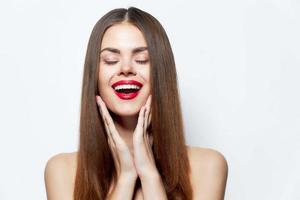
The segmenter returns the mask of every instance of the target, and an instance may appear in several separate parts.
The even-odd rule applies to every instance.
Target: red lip
[[[126,93],[121,93],[114,91],[116,95],[120,98],[124,100],[129,100],[135,98],[139,93],[139,91],[132,93],[124,94]]]
[[[136,85],[140,87],[142,87],[143,84],[137,81],[133,80],[121,80],[116,82],[111,86],[114,88],[119,85],[130,84]]]
[[[133,80],[121,80],[116,82],[112,85],[113,89],[117,86],[119,85],[130,84],[139,86],[140,88],[141,90],[141,88],[143,85],[143,84],[137,81]],[[120,93],[116,91],[114,91],[116,95],[120,98],[125,100],[129,100],[134,98],[138,95],[140,90],[137,91],[132,93],[125,94],[127,93]]]

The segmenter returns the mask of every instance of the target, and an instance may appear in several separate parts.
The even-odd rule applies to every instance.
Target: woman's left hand
[[[138,176],[142,179],[146,177],[150,177],[158,174],[152,150],[153,138],[147,131],[147,129],[151,122],[151,99],[152,95],[149,95],[149,96],[146,103],[141,109],[139,113],[137,126],[136,127],[133,134],[133,151],[135,168],[136,168]]]

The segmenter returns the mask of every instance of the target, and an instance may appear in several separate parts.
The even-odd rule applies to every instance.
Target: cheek
[[[100,91],[98,92],[102,93],[105,92],[108,88],[109,86],[110,88],[110,80],[112,76],[112,72],[111,74],[110,70],[105,69],[101,69],[101,66],[99,71],[98,78],[98,85],[99,83],[98,87]]]
[[[149,81],[150,83],[150,67],[148,67],[140,71],[140,75],[148,85]]]
[[[144,70],[142,71],[141,71],[140,75],[144,81],[145,85],[144,92],[146,93],[144,93],[146,96],[149,95],[151,88],[150,90],[151,85],[150,74],[150,70]]]
[[[109,80],[110,80],[114,73],[114,71],[106,67],[102,66],[100,66],[99,73],[98,78],[99,76],[99,81],[103,84],[109,85],[107,84],[109,84]]]

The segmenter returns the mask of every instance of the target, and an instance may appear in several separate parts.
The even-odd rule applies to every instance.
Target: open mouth
[[[120,85],[114,88],[114,90],[116,95],[120,98],[124,100],[129,100],[134,98],[138,95],[141,88],[141,87],[134,85]]]
[[[139,93],[140,89],[144,86],[139,82],[134,80],[122,80],[113,84],[112,87],[114,90],[116,95],[120,98],[126,100],[132,99],[136,97]]]
[[[134,93],[138,91],[139,90],[133,89],[122,89],[120,90],[119,90],[116,92],[128,94],[130,93]]]
[[[134,93],[138,92],[141,88],[141,87],[134,85],[125,86],[121,85],[116,87],[115,86],[114,90],[119,93],[130,94],[130,93]]]

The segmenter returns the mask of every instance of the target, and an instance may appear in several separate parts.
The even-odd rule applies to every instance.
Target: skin
[[[117,131],[128,146],[129,150],[133,153],[133,143],[132,136],[137,124],[139,111],[145,105],[150,93],[150,68],[149,55],[147,50],[141,51],[137,53],[133,54],[132,50],[138,47],[147,47],[146,42],[141,32],[133,25],[126,23],[122,23],[110,27],[105,33],[102,40],[101,48],[99,72],[99,93],[103,101],[110,112],[112,118]],[[121,80],[128,80],[130,79],[137,80],[143,84],[138,96],[131,100],[123,100],[114,94],[114,89],[110,86],[115,82]],[[107,50],[101,51],[109,47],[120,50],[120,53],[115,53]],[[144,61],[144,63],[140,63],[140,61]]]
[[[99,92],[100,96],[95,97],[102,118],[105,123],[105,127],[108,134],[108,142],[113,153],[114,160],[119,178],[114,190],[110,190],[108,199],[132,199],[136,200],[149,199],[167,199],[166,195],[160,176],[154,163],[153,154],[151,150],[152,140],[152,136],[146,132],[146,128],[151,122],[151,112],[150,75],[150,62],[145,62],[142,64],[136,61],[145,61],[149,59],[147,50],[133,54],[132,50],[137,47],[145,47],[146,43],[142,33],[133,25],[126,23],[111,26],[105,33],[102,41],[101,48],[111,47],[120,50],[119,54],[104,50],[100,55],[99,86]],[[191,168],[190,178],[195,200],[220,200],[224,199],[228,170],[227,162],[223,155],[217,151],[211,149],[205,148],[187,146],[188,156],[190,162]],[[47,200],[69,200],[73,199],[73,190],[77,165],[76,156],[77,152],[71,153],[61,153],[50,158],[47,163],[45,169],[44,176],[47,195]],[[143,84],[140,94],[133,100],[123,100],[116,96],[111,86],[115,81],[132,79],[137,80]],[[143,185],[136,194],[133,194],[134,183],[139,176]],[[110,65],[107,62],[114,63]]]
[[[191,167],[191,171],[190,178],[194,195],[192,200],[222,200],[224,199],[228,170],[227,163],[223,155],[217,151],[212,149],[199,147],[187,146],[188,155]],[[73,200],[73,192],[77,167],[77,152],[73,152],[69,153],[60,153],[51,157],[47,162],[44,171],[44,178],[46,191],[48,200]],[[143,200],[143,193],[142,189],[139,189],[132,199],[137,200]],[[128,184],[126,186],[122,188],[128,188]]]
[[[99,78],[100,96],[96,96],[96,100],[108,134],[108,143],[112,151],[117,171],[120,187],[116,187],[111,196],[111,199],[116,199],[121,194],[120,198],[125,198],[122,185],[132,186],[129,192],[126,193],[131,200],[136,179],[139,177],[141,180],[144,199],[154,199],[153,193],[157,199],[167,199],[166,193],[163,186],[159,173],[156,167],[151,145],[151,137],[146,131],[151,121],[151,117],[150,72],[150,68],[149,57],[147,49],[134,53],[134,49],[147,46],[145,39],[139,29],[128,23],[123,23],[112,26],[108,29],[103,37],[101,48]],[[140,90],[138,96],[133,99],[127,100],[120,99],[115,93],[111,86],[115,81],[132,79],[140,82],[144,85]],[[106,50],[108,48],[118,49],[118,53]],[[108,109],[113,113],[112,116]]]

